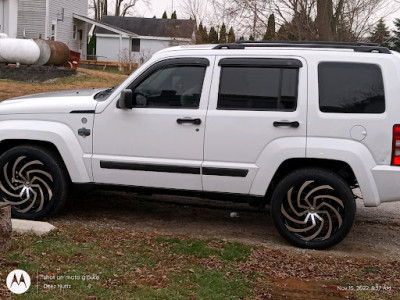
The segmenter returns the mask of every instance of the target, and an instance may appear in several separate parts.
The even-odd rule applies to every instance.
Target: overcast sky
[[[155,14],[157,18],[161,18],[164,11],[167,11],[169,18],[172,11],[176,10],[178,15],[178,19],[182,17],[182,13],[180,13],[180,0],[151,0],[151,8],[148,8],[141,3],[137,4],[136,15],[142,17],[153,17]],[[387,25],[391,28],[393,28],[393,20],[396,18],[400,18],[400,9],[385,19]],[[388,2],[392,2],[394,0],[388,0]]]

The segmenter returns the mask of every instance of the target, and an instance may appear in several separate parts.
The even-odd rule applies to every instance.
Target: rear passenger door
[[[281,145],[275,141],[283,138],[286,142],[285,146],[297,149],[292,155],[300,157],[305,157],[307,90],[307,73],[304,60],[296,57],[279,58],[263,57],[258,58],[236,57],[217,57],[215,66],[207,116],[204,152],[204,160],[202,170],[203,189],[207,192],[218,192],[240,194],[247,194],[251,192],[252,184],[262,166],[263,171],[271,174],[275,171],[283,152],[279,151]],[[262,195],[266,192],[262,188],[251,193]],[[266,187],[268,178],[264,178]],[[299,90],[299,83],[303,88]]]

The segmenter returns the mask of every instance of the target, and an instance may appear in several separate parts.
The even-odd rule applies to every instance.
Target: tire
[[[11,204],[12,208],[12,217],[21,219],[36,220],[40,220],[60,211],[66,202],[69,182],[65,168],[62,162],[50,151],[45,148],[36,146],[24,145],[11,148],[0,156],[0,202],[5,202]]]
[[[348,184],[339,176],[335,173],[328,170],[315,168],[305,168],[294,171],[282,179],[278,184],[272,195],[271,206],[271,214],[274,225],[280,234],[288,241],[297,247],[321,250],[331,247],[343,240],[352,227],[355,218],[356,206],[352,192]]]

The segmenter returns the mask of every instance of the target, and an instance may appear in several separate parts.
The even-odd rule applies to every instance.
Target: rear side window
[[[253,110],[292,111],[296,110],[297,102],[298,68],[263,67],[261,66],[222,66],[221,71],[220,86],[217,109],[226,110]]]
[[[381,70],[379,66],[372,64],[350,63],[323,62],[319,64],[318,70],[319,74],[319,103],[321,112],[334,113],[383,113],[385,110],[385,100],[383,80]]]

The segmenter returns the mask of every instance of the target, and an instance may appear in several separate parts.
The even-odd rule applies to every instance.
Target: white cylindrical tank
[[[46,42],[45,40],[37,39],[35,41],[36,43],[39,47],[40,51],[40,55],[39,59],[35,62],[35,65],[45,65],[49,60],[51,55],[51,51],[50,46]]]
[[[22,64],[31,65],[35,63],[39,59],[40,55],[40,50],[38,45],[31,39],[22,39],[6,38],[2,38],[0,41],[0,62],[13,63],[18,63]]]

